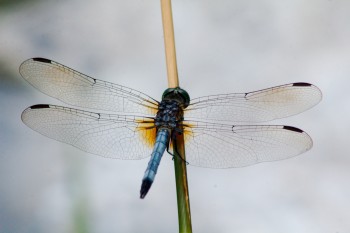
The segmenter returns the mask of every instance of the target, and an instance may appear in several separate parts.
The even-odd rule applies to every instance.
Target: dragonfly
[[[143,178],[139,198],[145,198],[155,178],[162,157],[166,149],[172,156],[174,152],[173,142],[177,135],[183,135],[186,151],[185,162],[190,165],[209,168],[229,168],[242,167],[264,162],[286,159],[304,153],[312,148],[313,142],[310,136],[302,130],[293,126],[277,125],[263,125],[257,124],[298,114],[311,108],[321,101],[322,94],[319,88],[309,83],[299,82],[282,85],[251,92],[212,95],[191,99],[186,91],[180,88],[169,88],[163,93],[161,102],[139,91],[123,86],[90,77],[54,61],[44,58],[31,58],[21,64],[19,70],[22,77],[38,90],[64,103],[79,108],[74,108],[49,104],[39,104],[31,106],[24,110],[21,116],[22,121],[29,127],[43,135],[58,141],[72,145],[86,152],[110,158],[137,160],[151,156]]]

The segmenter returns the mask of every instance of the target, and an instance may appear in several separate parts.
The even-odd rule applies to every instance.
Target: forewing
[[[93,109],[103,110],[124,113],[138,113],[151,115],[155,115],[158,106],[158,102],[147,95],[130,88],[92,78],[54,61],[42,58],[29,59],[22,63],[19,69],[23,78],[40,91],[48,95],[58,99],[63,102],[71,105]]]
[[[190,165],[213,168],[222,168],[241,167],[263,162],[279,160],[289,158],[300,154],[308,150],[312,147],[312,140],[308,134],[297,128],[289,126],[265,125],[260,126],[252,125],[240,125],[236,126],[232,125],[218,124],[192,121],[188,122],[184,121],[184,126],[185,142],[186,160]]]
[[[151,154],[156,132],[154,125],[153,119],[140,117],[111,114],[102,114],[79,110],[60,106],[50,105],[35,105],[26,109],[22,114],[22,120],[27,126],[40,133],[48,137],[74,146],[84,151],[105,157],[124,159],[141,159],[150,156]]]
[[[225,121],[234,123],[251,122],[262,122],[294,115],[304,111],[319,103],[322,97],[321,91],[314,85],[306,83],[293,83],[247,93],[225,94],[202,97],[193,99],[188,107],[185,111],[185,118],[195,118],[203,120],[216,121]]]

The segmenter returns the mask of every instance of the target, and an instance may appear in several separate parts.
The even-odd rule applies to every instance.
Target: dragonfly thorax
[[[155,125],[158,129],[161,128],[167,128],[171,130],[172,130],[178,127],[179,121],[180,123],[183,119],[183,111],[181,105],[178,101],[174,100],[162,100],[160,104],[159,105],[157,114],[155,120]]]

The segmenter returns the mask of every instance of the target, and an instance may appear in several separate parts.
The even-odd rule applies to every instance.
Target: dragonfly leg
[[[176,156],[182,160],[182,161],[186,163],[186,165],[189,165],[189,163],[178,154],[180,153],[176,153],[176,155],[173,154],[168,151],[167,152],[174,157],[172,159],[173,161],[175,156]]]
[[[189,165],[189,164],[186,160],[182,158],[178,152],[176,150],[176,153],[173,153],[169,151],[169,146],[170,144],[173,140],[171,140],[171,142],[170,141],[167,147],[167,153],[168,153],[173,157],[172,160],[174,160],[174,157],[177,156],[184,162],[187,164],[185,165]],[[180,130],[175,130],[177,131],[172,133],[172,138],[174,139],[176,136],[175,132],[176,133],[182,134],[181,133],[184,131]],[[175,151],[175,147],[173,145],[173,147]]]

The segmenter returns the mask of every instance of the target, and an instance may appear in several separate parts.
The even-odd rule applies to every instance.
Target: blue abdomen
[[[160,162],[164,152],[168,145],[169,139],[169,129],[165,128],[160,128],[157,133],[156,140],[153,151],[151,155],[151,158],[149,162],[142,181],[142,184],[140,192],[140,198],[144,198],[149,190],[154,180]]]

